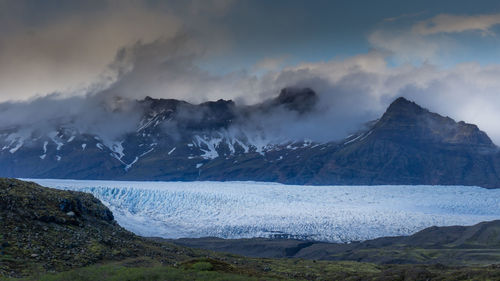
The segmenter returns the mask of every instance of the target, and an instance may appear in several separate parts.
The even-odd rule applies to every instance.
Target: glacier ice
[[[124,227],[140,235],[169,238],[214,236],[224,238],[278,237],[287,237],[336,242],[345,242],[371,239],[383,236],[408,235],[430,226],[469,225],[482,221],[500,219],[500,190],[490,190],[477,187],[455,186],[300,186],[253,182],[154,182],[29,179],[42,185],[57,188],[90,192],[106,204],[113,212],[118,223]]]

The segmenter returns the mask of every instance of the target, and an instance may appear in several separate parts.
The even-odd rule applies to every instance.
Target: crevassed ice
[[[477,187],[453,186],[297,186],[268,183],[246,182],[155,182],[36,180],[30,179],[45,186],[90,192],[105,203],[113,212],[118,223],[124,227],[140,235],[170,238],[212,236],[226,238],[274,237],[278,236],[336,242],[344,242],[371,239],[383,236],[408,235],[430,226],[469,225],[482,221],[500,219],[500,190],[490,190]]]

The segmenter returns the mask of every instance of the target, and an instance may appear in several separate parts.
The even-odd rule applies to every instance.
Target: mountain
[[[334,182],[346,184],[405,184],[474,185],[493,188],[500,187],[500,161],[498,150],[487,135],[474,125],[461,122],[456,122],[450,118],[433,113],[403,98],[399,98],[392,103],[382,117],[364,134],[336,150],[331,158],[325,162],[315,181],[321,183]]]
[[[61,122],[55,130],[26,133],[23,127],[4,129],[0,134],[0,176],[34,178],[113,179],[128,180],[243,180],[270,181],[295,184],[329,185],[340,184],[354,185],[391,184],[474,185],[490,188],[500,188],[500,153],[489,137],[475,125],[456,121],[431,112],[404,98],[398,98],[391,104],[381,118],[367,124],[367,127],[341,141],[321,142],[273,139],[252,126],[252,121],[273,112],[285,112],[297,118],[302,118],[315,111],[320,97],[310,88],[284,88],[276,98],[251,106],[237,106],[234,101],[222,100],[195,105],[180,100],[147,98],[136,102],[142,113],[142,119],[135,125],[136,129],[116,140],[110,140],[107,136],[85,133],[68,123]],[[258,126],[267,124],[264,119]]]

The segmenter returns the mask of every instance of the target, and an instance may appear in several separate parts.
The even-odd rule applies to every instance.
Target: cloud
[[[110,97],[103,95],[92,95],[65,97],[58,94],[53,94],[35,98],[28,101],[6,102],[0,104],[0,118],[2,121],[0,125],[0,130],[15,130],[21,128],[25,135],[36,137],[64,128],[76,131],[83,134],[93,134],[98,135],[107,140],[115,140],[121,137],[126,133],[136,129],[136,125],[142,116],[142,110],[134,100],[129,100],[122,98]]]
[[[2,35],[0,42],[0,101],[25,99],[37,95],[44,95],[56,92],[67,94],[84,94],[92,84],[112,81],[115,73],[109,71],[108,65],[112,62],[117,51],[124,46],[129,46],[139,41],[145,44],[164,38],[171,38],[181,31],[186,30],[200,34],[207,34],[206,30],[212,28],[211,19],[227,12],[232,2],[227,0],[197,1],[186,1],[180,4],[176,1],[120,1],[112,0],[98,1],[68,2],[63,5],[49,1],[39,4],[28,1],[0,1],[0,31]],[[215,50],[227,43],[224,39],[224,30],[219,28],[210,33],[210,37],[204,38],[206,45]],[[192,19],[187,23],[186,18]]]
[[[279,70],[284,64],[287,58],[287,56],[282,55],[284,56],[275,57],[271,57],[265,58],[259,61],[254,65],[254,69],[257,71],[272,71]]]
[[[404,96],[437,113],[470,123],[476,124],[490,135],[495,143],[500,143],[500,130],[496,120],[500,120],[500,114],[497,109],[500,99],[500,82],[497,78],[500,74],[500,65],[482,66],[476,63],[465,63],[446,68],[429,63],[418,65],[405,64],[398,66],[390,66],[387,55],[378,51],[341,60],[334,60],[320,63],[302,64],[275,74],[273,81],[278,85],[306,85],[316,90],[319,94],[323,112],[310,119],[309,127],[306,123],[304,128],[316,127],[308,132],[313,138],[324,139],[340,137],[360,126],[364,122],[378,118],[395,98]]]
[[[419,63],[431,60],[436,62],[440,60],[443,50],[451,51],[454,47],[453,42],[448,38],[428,38],[419,34],[412,33],[407,30],[379,29],[372,32],[368,37],[369,42],[375,49],[387,51],[398,64],[405,63]]]
[[[238,105],[259,103],[276,96],[283,87],[309,87],[316,91],[319,101],[315,111],[303,116],[287,110],[276,110],[258,116],[254,115],[242,126],[247,130],[253,130],[279,141],[285,139],[310,139],[318,141],[338,140],[361,128],[365,122],[378,118],[396,97],[403,96],[413,100],[431,110],[455,119],[477,124],[491,136],[496,143],[500,143],[500,131],[496,120],[500,120],[500,114],[496,108],[500,101],[499,88],[500,65],[483,66],[474,63],[460,64],[453,67],[443,68],[430,63],[417,65],[405,64],[398,66],[390,66],[387,53],[375,51],[347,58],[311,63],[302,63],[276,71],[270,71],[258,76],[246,71],[226,74],[209,73],[198,66],[196,62],[204,55],[203,49],[194,37],[181,33],[170,39],[159,40],[146,44],[138,43],[120,50],[113,65],[118,73],[117,80],[106,88],[81,96],[67,96],[55,94],[22,102],[0,103],[0,118],[3,128],[20,126],[42,130],[53,130],[62,120],[85,133],[102,134],[111,139],[119,138],[125,133],[133,131],[142,113],[141,108],[137,108],[135,100],[150,95],[166,98],[179,98],[195,102],[223,98],[236,100]]]
[[[394,22],[399,21],[405,19],[414,18],[422,15],[426,13],[424,12],[419,12],[417,13],[403,14],[398,16],[385,18],[382,20],[385,22]]]
[[[375,51],[347,58],[313,63],[303,63],[280,70],[270,71],[258,76],[254,75],[250,72],[238,72],[221,75],[211,74],[196,66],[196,61],[200,54],[196,51],[186,54],[191,48],[182,45],[183,39],[174,42],[160,42],[135,46],[132,51],[135,67],[107,91],[116,94],[129,94],[136,98],[154,93],[159,97],[186,99],[192,102],[198,102],[222,98],[235,100],[240,104],[254,104],[275,97],[283,87],[310,87],[316,91],[320,100],[317,111],[306,116],[297,116],[288,112],[277,111],[253,120],[255,128],[270,128],[276,138],[309,139],[324,141],[341,138],[358,129],[366,122],[378,118],[396,97],[405,96],[434,111],[456,119],[477,124],[494,138],[495,142],[500,143],[500,131],[494,122],[500,118],[494,107],[500,103],[500,82],[496,78],[500,73],[500,65],[483,66],[473,63],[460,64],[453,67],[443,68],[429,62],[418,65],[407,64],[392,66],[389,61],[391,56],[384,52]],[[171,44],[177,47],[173,49],[181,51],[176,55],[169,51],[168,59],[158,59],[156,50],[169,50]]]
[[[451,65],[473,58],[483,58],[488,55],[496,55],[497,51],[491,40],[496,40],[489,35],[494,35],[493,28],[500,23],[500,14],[459,15],[443,14],[417,21],[415,17],[422,17],[423,13],[416,14],[384,19],[368,36],[368,41],[373,48],[389,52],[395,64],[409,63],[417,64],[428,61],[442,65]],[[468,38],[464,39],[464,32],[473,32],[468,36],[476,36],[475,41]],[[481,52],[477,51],[481,47]]]
[[[226,73],[210,72],[202,67],[202,62],[212,55],[222,53],[232,43],[225,36],[224,28],[216,28],[210,19],[228,13],[232,1],[215,1],[213,5],[204,5],[199,1],[191,1],[186,5],[148,5],[132,2],[122,5],[110,0],[84,9],[86,15],[56,18],[50,21],[39,19],[32,23],[20,22],[18,12],[12,11],[13,17],[2,22],[0,29],[7,32],[4,40],[0,41],[0,99],[25,99],[0,104],[1,129],[22,126],[38,130],[54,130],[61,122],[75,126],[83,133],[104,134],[111,139],[119,138],[125,133],[133,131],[142,112],[135,101],[146,96],[181,99],[194,103],[223,98],[235,100],[239,104],[256,104],[275,97],[283,87],[311,87],[319,96],[318,108],[313,113],[301,116],[287,110],[277,110],[258,117],[253,116],[247,125],[255,130],[264,128],[264,133],[278,139],[311,139],[319,141],[338,140],[358,129],[366,122],[378,118],[394,98],[405,96],[436,112],[461,120],[477,124],[500,143],[500,130],[496,123],[500,116],[495,107],[500,103],[499,65],[482,66],[475,63],[466,63],[439,68],[439,57],[453,49],[455,42],[446,34],[460,30],[489,31],[493,24],[483,24],[471,29],[471,23],[458,27],[436,17],[428,20],[431,24],[418,23],[405,26],[380,26],[369,37],[369,42],[377,50],[341,59],[299,64],[282,68],[284,58],[276,57],[265,59],[257,63],[254,68]],[[181,20],[184,15],[194,19],[188,23]],[[398,19],[393,19],[388,24],[397,24]],[[480,16],[476,16],[478,21],[487,22]],[[33,93],[40,93],[38,97],[32,98]]]
[[[468,31],[479,31],[484,35],[491,35],[492,33],[491,28],[496,25],[500,24],[500,14],[463,15],[440,14],[432,18],[416,23],[412,28],[415,33],[422,35],[429,35],[441,33],[458,33]]]

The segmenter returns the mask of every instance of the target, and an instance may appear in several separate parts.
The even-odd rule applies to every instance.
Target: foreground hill
[[[71,122],[62,121],[56,130],[27,133],[21,127],[0,131],[0,176],[32,178],[113,179],[144,180],[180,180],[184,181],[203,180],[242,180],[269,181],[296,184],[335,185],[410,184],[473,185],[491,188],[500,188],[500,153],[489,137],[475,125],[456,121],[431,112],[404,98],[399,98],[391,104],[381,118],[370,123],[364,128],[343,140],[320,143],[304,140],[275,140],[267,138],[256,128],[249,129],[251,121],[270,112],[286,112],[299,119],[312,113],[320,101],[314,91],[307,89],[283,89],[279,96],[264,103],[252,106],[238,106],[232,101],[221,100],[194,105],[180,100],[147,98],[136,102],[142,113],[141,121],[131,126],[137,128],[118,139],[111,140],[101,135],[84,133],[73,127]]]
[[[115,222],[111,211],[92,195],[80,192],[64,191],[42,187],[33,183],[25,182],[13,179],[0,179],[0,236],[1,252],[0,275],[21,275],[35,271],[57,271],[89,265],[104,260],[121,260],[128,257],[146,256],[157,259],[163,263],[172,264],[174,259],[181,259],[189,257],[189,253],[179,254],[178,248],[171,245],[151,243],[123,229]]]
[[[0,179],[0,280],[19,280],[6,276],[19,277],[23,280],[179,280],[469,280],[473,277],[478,280],[495,280],[500,278],[500,270],[497,266],[477,267],[450,267],[442,264],[430,265],[379,265],[372,263],[366,263],[343,261],[322,261],[298,259],[258,259],[193,249],[162,242],[157,242],[137,236],[125,230],[116,224],[110,211],[91,195],[82,193],[49,189],[32,183],[11,179]],[[485,236],[481,234],[479,240],[473,233],[465,243],[489,241],[495,245],[496,241],[488,238],[493,232]],[[460,235],[438,243],[455,241]],[[440,234],[446,237],[447,229],[441,229]]]

